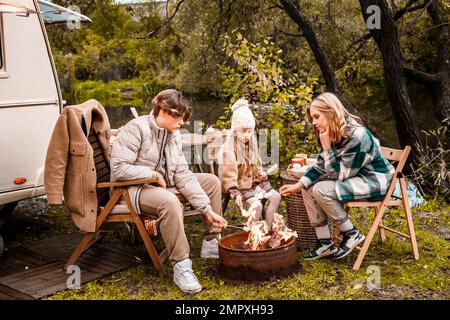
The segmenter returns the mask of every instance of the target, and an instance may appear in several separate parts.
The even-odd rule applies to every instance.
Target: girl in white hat
[[[267,174],[263,171],[255,131],[255,120],[252,111],[250,110],[248,101],[244,99],[240,99],[231,106],[233,112],[231,123],[231,131],[218,153],[217,158],[219,166],[219,178],[221,182],[223,192],[230,193],[231,197],[235,199],[237,205],[242,208],[244,200],[249,205],[258,200],[255,196],[260,192],[266,192],[264,196],[268,199],[269,204],[265,212],[265,221],[269,230],[271,229],[274,213],[278,211],[281,199],[280,195],[276,190],[272,188],[268,180]],[[256,209],[256,220],[260,219],[262,212],[263,206],[260,202]]]

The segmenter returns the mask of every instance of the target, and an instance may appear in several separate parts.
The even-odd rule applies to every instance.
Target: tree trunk
[[[433,91],[436,108],[436,116],[443,126],[447,127],[447,137],[450,137],[450,31],[449,22],[445,11],[441,4],[438,0],[435,0],[427,9],[429,14],[433,21],[434,26],[433,30],[439,30],[439,34],[437,46],[436,74],[433,74],[406,67],[403,68],[405,76],[410,80],[428,88]]]
[[[335,75],[334,69],[322,45],[316,35],[309,21],[301,12],[299,2],[294,3],[294,0],[279,0],[285,12],[297,25],[300,31],[305,38],[309,46],[312,51],[316,61],[319,66],[325,82],[326,90],[335,94],[342,102],[349,112],[360,117],[360,114],[345,98],[340,90],[338,81]],[[363,120],[364,124],[380,141],[383,145],[390,146],[391,144],[378,135],[376,131],[372,128]]]
[[[435,27],[440,29],[437,50],[437,80],[435,88],[437,104],[436,114],[440,122],[448,129],[447,133],[450,134],[450,30],[448,18],[442,6],[439,1],[434,1],[427,10],[432,19]]]
[[[342,97],[337,79],[333,68],[324,49],[319,41],[308,20],[301,12],[299,8],[299,4],[294,4],[293,0],[280,0],[280,4],[283,6],[284,10],[287,14],[297,25],[308,43],[308,44],[314,55],[315,59],[319,66],[326,85],[326,89]]]
[[[415,164],[420,153],[417,145],[420,144],[417,125],[412,110],[403,73],[403,61],[400,46],[398,31],[390,9],[385,0],[359,0],[365,22],[370,17],[367,13],[367,8],[372,5],[376,5],[380,9],[381,17],[380,15],[381,28],[377,29],[373,28],[369,30],[381,52],[387,93],[393,112],[400,143],[402,147],[410,145],[413,151],[413,159]]]

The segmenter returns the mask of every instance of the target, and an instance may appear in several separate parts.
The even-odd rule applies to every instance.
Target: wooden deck
[[[44,240],[28,247],[17,247],[6,251],[0,261],[0,300],[28,300],[37,299],[67,289],[67,279],[72,275],[63,270],[64,263],[81,240],[82,233],[75,233]],[[92,248],[81,257],[77,263],[81,271],[81,284],[96,279],[101,278],[115,272],[135,266],[144,261],[148,261],[148,255],[144,252],[125,247],[112,245],[101,242],[98,246]]]

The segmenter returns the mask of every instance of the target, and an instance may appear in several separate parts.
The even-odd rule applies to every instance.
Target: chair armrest
[[[96,188],[100,188],[119,187],[146,184],[155,183],[159,180],[156,178],[149,178],[147,179],[142,179],[126,181],[108,182],[104,182],[98,183],[96,184]]]

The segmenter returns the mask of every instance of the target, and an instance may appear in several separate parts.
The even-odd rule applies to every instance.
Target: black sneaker
[[[336,253],[338,250],[334,242],[330,239],[318,239],[317,245],[316,246],[308,255],[303,258],[306,260],[313,260],[331,255]]]
[[[343,258],[352,252],[355,247],[359,244],[365,240],[365,236],[361,233],[360,234],[359,230],[354,227],[354,228],[350,230],[343,233],[343,240],[339,248],[337,253],[334,255],[334,259],[339,259]]]

